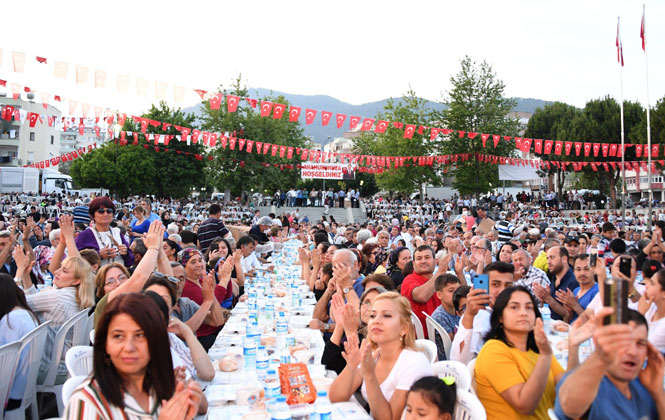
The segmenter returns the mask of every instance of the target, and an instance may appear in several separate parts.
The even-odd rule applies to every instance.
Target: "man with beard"
[[[413,264],[414,272],[406,277],[401,286],[401,294],[409,300],[413,312],[421,322],[424,330],[427,337],[425,319],[427,318],[422,313],[423,311],[430,316],[441,303],[436,294],[435,279],[440,275],[445,274],[452,255],[451,253],[442,258],[438,265],[438,270],[434,274],[435,263],[436,263],[434,250],[429,245],[422,245],[415,249],[413,257]]]
[[[569,254],[565,247],[560,246],[550,248],[547,252],[547,259],[551,281],[549,289],[543,287],[538,284],[533,284],[533,292],[540,301],[548,304],[551,309],[551,317],[555,320],[562,320],[569,314],[566,308],[554,298],[557,291],[573,290],[579,287],[573,271],[569,264]]]

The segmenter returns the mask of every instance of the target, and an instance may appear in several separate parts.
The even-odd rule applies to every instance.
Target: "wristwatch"
[[[330,324],[326,323],[325,325],[324,323],[324,331],[327,332],[328,332],[330,328]]]
[[[345,288],[343,288],[343,294],[345,295],[349,293],[351,289],[352,288],[347,287]]]

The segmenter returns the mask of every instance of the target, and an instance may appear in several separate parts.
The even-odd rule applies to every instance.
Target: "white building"
[[[327,144],[323,146],[323,151],[327,153],[349,154],[353,152],[353,142],[352,138],[342,137],[337,137]]]
[[[648,199],[649,190],[648,175],[647,171],[639,171],[639,181],[637,178],[638,173],[631,170],[626,170],[626,192],[635,203],[643,199]],[[665,201],[664,175],[662,171],[657,171],[651,174],[651,185],[653,193],[653,199],[661,201]]]
[[[0,119],[0,166],[21,166],[60,156],[60,132],[56,129],[56,125],[49,127],[48,120],[44,118],[42,122],[38,122],[31,128],[27,118],[23,123],[15,120],[9,121]],[[41,103],[35,103],[32,99],[33,94],[28,94],[28,101],[20,99],[16,100],[0,95],[0,105],[9,105],[23,111],[52,116],[60,118],[61,112],[50,105],[45,109]]]
[[[78,124],[73,124],[65,131],[63,130],[60,134],[60,155],[77,150],[80,148],[86,148],[91,145],[96,143],[99,148],[106,140],[107,134],[106,130],[100,129],[100,137],[96,134],[92,120],[84,119],[84,132],[82,136],[79,132],[79,128]]]

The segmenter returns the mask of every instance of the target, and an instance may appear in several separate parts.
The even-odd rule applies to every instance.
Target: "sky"
[[[411,87],[420,97],[441,101],[450,87],[450,77],[459,71],[459,61],[466,55],[477,61],[487,60],[506,86],[505,95],[562,101],[581,107],[589,100],[609,95],[620,97],[620,75],[615,44],[617,17],[621,17],[621,35],[624,47],[623,98],[646,104],[645,58],[641,49],[640,28],[643,2],[611,0],[400,1],[162,1],[142,0],[105,2],[57,1],[13,1],[3,8],[4,19],[0,29],[0,48],[4,49],[0,78],[71,98],[130,112],[142,112],[155,97],[138,97],[134,89],[123,95],[112,89],[98,89],[74,83],[74,63],[109,71],[108,85],[115,86],[113,74],[120,73],[186,87],[213,90],[221,85],[227,87],[240,74],[248,87],[262,87],[295,94],[325,94],[356,105],[402,95]],[[665,1],[646,4],[650,104],[665,96],[665,38],[665,26],[656,24],[665,14]],[[56,79],[46,65],[37,64],[34,55],[47,57],[51,66],[56,59],[71,62],[68,80]],[[27,53],[25,73],[19,74],[12,71],[11,50]],[[183,107],[194,103],[197,98],[190,88]]]

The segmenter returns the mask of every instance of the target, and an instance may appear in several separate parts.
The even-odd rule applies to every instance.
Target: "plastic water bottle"
[[[285,349],[280,352],[280,363],[283,364],[287,364],[291,363],[291,355],[289,351],[290,350]]]
[[[269,357],[267,352],[264,346],[259,346],[256,357],[256,367],[257,377],[261,380],[265,379],[267,375],[269,366]]]
[[[279,379],[275,369],[268,369],[266,373],[265,379],[263,380],[266,400],[270,400],[279,397],[281,394],[281,387]]]
[[[291,289],[291,295],[292,301],[291,303],[293,308],[299,308],[301,305],[300,294],[298,286],[294,284],[292,284]]]
[[[286,402],[286,397],[282,396],[276,397],[276,403],[273,411],[271,415],[271,420],[291,420],[291,413],[289,408]]]
[[[248,293],[247,306],[249,311],[253,311],[257,310],[257,298],[256,291],[252,288]]]
[[[542,317],[542,319],[544,330],[546,334],[550,333],[551,316],[551,312],[548,304],[544,304],[542,308],[540,310]]]
[[[53,283],[53,277],[51,273],[49,272],[47,272],[44,276],[44,286],[47,287],[51,287]]]
[[[314,413],[313,420],[330,420],[331,416],[332,406],[326,391],[317,391],[317,398],[314,405]]]
[[[243,351],[244,369],[249,370],[254,370],[256,367],[256,354],[257,352],[255,339],[252,337],[245,337],[243,341]]]
[[[285,312],[279,312],[279,313],[276,325],[276,348],[286,348],[286,339],[288,332],[288,327],[284,313]]]
[[[265,310],[265,317],[266,321],[273,321],[275,317],[275,308],[274,299],[273,295],[269,295],[266,303]]]

